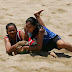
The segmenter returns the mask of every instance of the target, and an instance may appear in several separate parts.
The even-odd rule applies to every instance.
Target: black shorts
[[[57,34],[55,37],[50,40],[47,44],[42,46],[42,50],[40,51],[46,51],[46,52],[50,51],[55,48],[58,49],[57,46],[57,41],[61,39]]]

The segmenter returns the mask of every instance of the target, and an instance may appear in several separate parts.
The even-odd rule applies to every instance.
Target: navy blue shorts
[[[47,44],[42,46],[42,50],[40,51],[46,51],[46,52],[50,51],[55,48],[58,49],[57,46],[57,41],[61,39],[57,34],[55,37],[50,40]]]

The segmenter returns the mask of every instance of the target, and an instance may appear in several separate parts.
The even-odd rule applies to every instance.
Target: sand
[[[41,17],[45,24],[47,28],[48,28],[52,31],[59,35],[60,35],[61,38],[67,42],[71,44],[72,44],[72,0],[0,0],[0,72],[72,72],[72,52],[68,51],[64,49],[59,50],[55,49],[51,50],[53,51],[57,54],[58,58],[55,58],[51,56],[47,53],[43,53],[39,55],[35,54],[20,54],[13,56],[9,56],[6,52],[4,41],[4,38],[6,34],[6,30],[5,27],[7,23],[11,22],[15,23],[18,29],[18,30],[22,30],[22,29],[25,25],[25,21],[28,17],[33,16],[34,13],[42,9],[46,10],[45,11],[41,13]]]

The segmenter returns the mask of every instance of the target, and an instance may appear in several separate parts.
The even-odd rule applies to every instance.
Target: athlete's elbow
[[[7,49],[6,52],[7,53],[10,55],[12,53],[11,50]]]
[[[7,54],[11,54],[11,52],[7,50],[6,52]]]

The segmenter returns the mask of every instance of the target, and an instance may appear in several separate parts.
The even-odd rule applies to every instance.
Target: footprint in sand
[[[12,16],[14,15],[12,14],[6,13],[8,14],[5,15]]]
[[[67,10],[62,9],[58,9],[56,10],[50,13],[54,14],[59,13],[61,14],[67,12]]]
[[[21,68],[22,67],[16,66],[12,66],[9,68],[13,68],[20,72],[23,72],[25,70]]]
[[[68,36],[72,37],[72,34],[68,35]]]
[[[47,6],[43,4],[42,4],[42,6]]]
[[[56,12],[51,12],[51,14],[56,14]]]
[[[8,9],[7,8],[3,8],[0,10],[8,11]]]
[[[5,62],[6,60],[2,58],[0,58],[0,61]]]
[[[72,5],[69,3],[65,5],[70,6]]]
[[[67,10],[61,9],[57,9],[56,12],[59,13],[63,13],[67,12]]]

